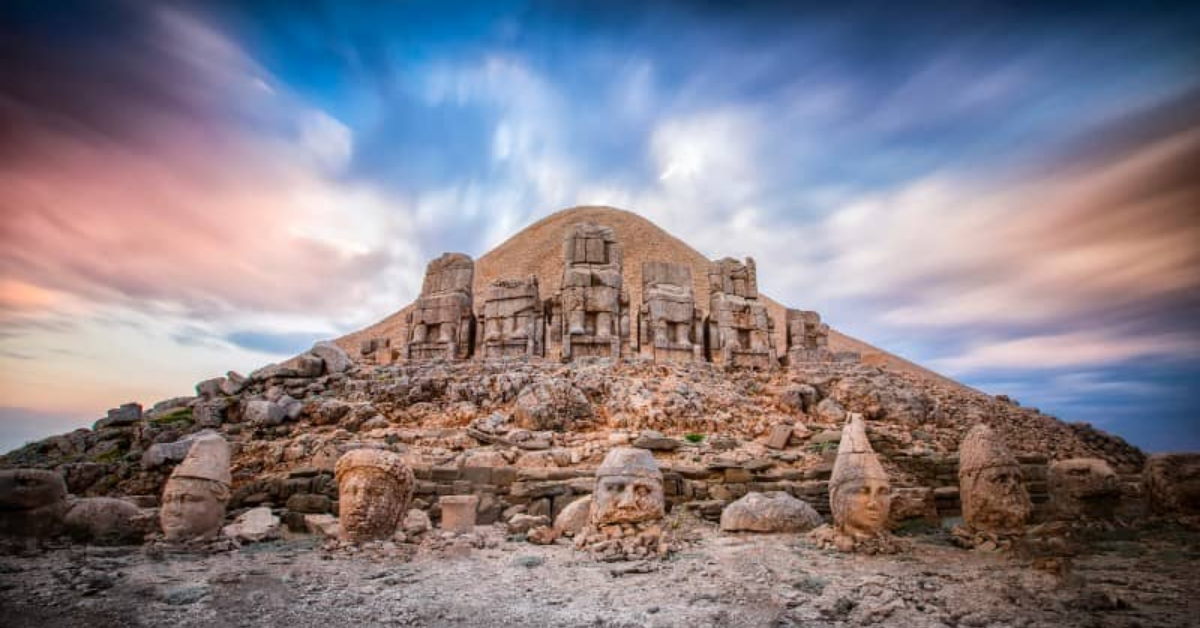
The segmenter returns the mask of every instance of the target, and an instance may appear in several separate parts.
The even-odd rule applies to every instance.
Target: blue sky
[[[569,205],[608,204],[639,212],[711,256],[755,254],[764,291],[792,306],[817,309],[836,327],[990,392],[1007,393],[1068,420],[1088,421],[1152,450],[1200,448],[1200,420],[1194,416],[1200,372],[1200,192],[1192,174],[1200,164],[1200,18],[1186,3],[949,3],[940,5],[757,3],[749,8],[719,3],[139,3],[15,3],[6,4],[0,35],[0,207],[7,217],[0,236],[0,443],[88,423],[110,406],[186,394],[194,382],[231,368],[246,371],[377,320],[412,301],[426,260],[450,249],[479,255],[534,220]]]

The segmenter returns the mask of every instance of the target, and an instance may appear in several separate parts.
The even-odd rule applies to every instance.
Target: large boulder
[[[1105,460],[1093,458],[1078,458],[1053,462],[1048,469],[1048,486],[1051,510],[1054,516],[1061,519],[1072,519],[1082,517],[1105,519],[1113,516],[1120,500],[1120,485],[1115,473]]]
[[[197,439],[217,436],[215,432],[208,430],[204,430],[186,436],[176,441],[167,443],[156,443],[150,446],[144,453],[141,460],[141,464],[144,469],[153,469],[168,463],[176,463],[182,461],[187,455],[192,445]]]
[[[562,510],[554,521],[553,529],[557,536],[563,536],[572,537],[581,532],[587,523],[592,503],[591,495],[574,500]]]
[[[244,420],[252,425],[259,426],[273,426],[281,424],[287,416],[285,408],[273,402],[265,400],[251,400],[246,403],[243,415]]]
[[[326,373],[341,373],[350,370],[355,365],[347,353],[334,343],[329,341],[322,341],[315,344],[309,353],[321,358],[324,362]]]
[[[1146,462],[1143,473],[1143,481],[1150,509],[1155,513],[1166,514],[1200,515],[1200,453],[1189,453],[1185,454],[1154,454]]]
[[[78,541],[96,544],[136,544],[141,542],[144,530],[139,522],[141,511],[135,504],[121,499],[102,497],[75,500],[69,507],[64,518],[65,532]]]
[[[721,512],[720,529],[726,532],[803,532],[814,528],[822,524],[822,517],[808,504],[782,491],[773,491],[764,493],[752,492],[732,503]]]
[[[515,422],[519,427],[530,430],[572,431],[581,427],[590,422],[594,415],[593,409],[585,394],[565,379],[550,377],[533,383],[522,389],[517,398],[514,414]]]

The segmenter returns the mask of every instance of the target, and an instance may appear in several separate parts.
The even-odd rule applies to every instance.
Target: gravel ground
[[[652,627],[657,626],[906,626],[1195,626],[1200,613],[1200,533],[1163,529],[1110,535],[1074,558],[1066,575],[1032,568],[1030,561],[1006,555],[969,552],[949,546],[940,535],[914,537],[912,552],[897,556],[847,556],[816,549],[801,535],[729,536],[706,529],[693,544],[664,561],[648,563],[595,563],[566,545],[542,546],[504,540],[498,531],[486,533],[493,547],[478,548],[454,542],[352,554],[323,548],[310,537],[276,541],[211,555],[163,552],[145,548],[66,548],[0,558],[0,625],[12,627],[105,626],[317,626],[522,626]]]

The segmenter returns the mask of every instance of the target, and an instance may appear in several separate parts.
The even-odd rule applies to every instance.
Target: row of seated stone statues
[[[780,363],[773,338],[775,324],[758,292],[755,261],[726,258],[710,264],[707,277],[710,299],[706,316],[697,305],[690,266],[651,260],[641,265],[641,305],[633,312],[623,277],[622,249],[610,227],[585,223],[572,226],[563,241],[563,276],[558,293],[543,299],[537,276],[497,279],[484,288],[478,313],[474,309],[477,299],[473,293],[474,265],[469,255],[447,253],[429,263],[420,296],[408,314],[402,356],[407,360],[496,358],[527,356],[571,359],[584,356],[615,357],[637,354],[656,361],[710,361],[723,365],[768,369]],[[829,329],[814,311],[787,310],[787,359],[791,362],[831,361],[833,354],[827,349]],[[383,348],[382,362],[390,361],[393,350],[375,338],[362,348],[365,355]]]

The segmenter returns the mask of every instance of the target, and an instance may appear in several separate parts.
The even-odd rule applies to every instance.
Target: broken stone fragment
[[[234,522],[224,527],[221,532],[227,537],[244,542],[259,542],[275,538],[280,534],[280,518],[274,515],[269,507],[264,506],[251,509],[236,518]]]
[[[252,425],[259,426],[273,426],[281,424],[287,416],[287,414],[283,407],[273,402],[259,399],[247,401],[243,413],[243,417],[245,421]]]
[[[341,373],[352,369],[354,365],[352,360],[347,353],[334,343],[329,341],[322,341],[315,344],[310,351],[311,354],[319,358],[324,361],[325,372],[330,373]]]

